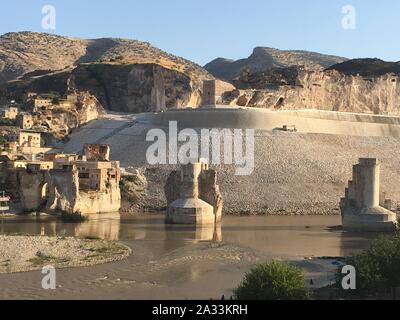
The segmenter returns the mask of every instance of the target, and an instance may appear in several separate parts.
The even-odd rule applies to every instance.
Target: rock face
[[[333,65],[347,60],[347,59],[340,57],[305,51],[300,51],[280,50],[271,48],[257,47],[248,58],[235,61],[222,58],[218,58],[207,64],[204,68],[213,75],[218,78],[226,80],[231,80],[239,76],[242,72],[246,70],[252,73],[257,72],[264,72],[276,68],[280,68],[296,66],[300,66],[307,70],[311,70],[315,71],[325,69]]]
[[[71,80],[70,85],[81,90],[89,90],[96,96],[105,108],[115,111],[132,112],[158,111],[167,108],[178,108],[185,107],[189,105],[196,106],[200,105],[201,95],[201,88],[202,82],[194,80],[183,73],[153,64],[116,65],[104,64],[89,64],[87,65],[82,65],[74,70],[70,77]]]
[[[166,108],[180,108],[188,106],[196,107],[201,105],[202,90],[203,80],[192,77],[182,72],[164,67],[156,64],[126,64],[92,63],[90,64],[83,64],[71,70],[60,73],[8,83],[0,85],[0,102],[2,97],[4,102],[12,99],[20,102],[26,92],[45,92],[52,91],[63,95],[67,89],[90,92],[106,110],[135,113],[162,110]]]
[[[20,101],[26,92],[56,92],[62,95],[68,89],[91,92],[107,110],[129,112],[158,111],[168,108],[177,108],[189,106],[196,107],[201,105],[202,87],[203,79],[214,79],[208,72],[196,64],[182,58],[174,56],[152,46],[148,43],[134,40],[118,39],[101,39],[89,40],[68,38],[46,34],[29,32],[6,34],[0,37],[0,103],[4,103],[10,100]]]
[[[277,109],[316,109],[334,111],[353,112],[396,115],[400,114],[398,99],[400,95],[400,77],[393,74],[387,74],[375,77],[366,77],[355,75],[347,75],[334,70],[312,72],[300,71],[295,81],[286,85],[276,85],[261,74],[247,75],[246,82],[252,84],[252,90],[245,87],[234,94],[226,94],[224,104],[237,104],[237,102],[246,101],[244,106]],[[242,87],[238,81],[237,85]]]
[[[46,107],[36,108],[30,109],[33,115],[32,118],[34,127],[46,127],[48,132],[52,134],[52,136],[58,139],[61,139],[67,136],[71,130],[79,127],[91,121],[99,118],[104,113],[104,109],[98,100],[92,95],[86,92],[75,93],[76,98],[75,102],[69,102],[67,106],[58,105],[54,105]]]

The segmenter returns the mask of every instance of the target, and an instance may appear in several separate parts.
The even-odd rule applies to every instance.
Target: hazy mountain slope
[[[305,51],[300,51],[280,50],[271,48],[257,47],[247,59],[241,59],[236,61],[222,58],[218,58],[204,66],[205,69],[217,78],[226,79],[230,80],[240,75],[242,71],[246,70],[250,72],[263,72],[274,68],[278,68],[296,66],[301,66],[308,70],[317,71],[325,69],[335,64],[343,62],[347,60],[346,58]]]

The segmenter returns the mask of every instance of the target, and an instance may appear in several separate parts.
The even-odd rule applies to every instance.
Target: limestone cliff
[[[203,78],[198,78],[179,71],[156,64],[149,63],[141,64],[116,64],[103,62],[105,63],[94,63],[82,64],[73,69],[60,73],[42,76],[38,78],[32,78],[6,83],[0,86],[0,101],[3,96],[3,102],[12,99],[20,102],[26,92],[56,92],[63,95],[67,89],[90,92],[100,103],[105,109],[115,111],[136,113],[148,111],[157,111],[157,105],[161,104],[168,108],[180,108],[188,106],[196,107],[201,105],[202,88]]]
[[[4,104],[12,99],[19,102],[26,92],[56,92],[62,95],[68,89],[75,89],[79,91],[90,91],[107,110],[130,112],[157,111],[165,107],[170,108],[191,106],[197,108],[201,103],[202,80],[214,78],[204,69],[191,61],[170,54],[152,46],[148,43],[135,40],[108,38],[89,40],[57,36],[48,34],[29,32],[7,33],[0,37],[0,104]]]
[[[400,96],[400,76],[391,73],[378,76],[365,76],[344,74],[335,70],[319,71],[311,71],[297,70],[292,82],[284,83],[277,83],[266,81],[262,83],[266,78],[259,74],[252,74],[253,79],[247,79],[247,83],[253,83],[253,89],[246,88],[225,94],[222,103],[233,104],[244,106],[277,109],[317,109],[334,111],[355,112],[399,115],[400,111],[398,100]]]
[[[101,64],[84,64],[75,69],[71,74],[70,78],[71,80],[70,85],[79,90],[87,90],[93,93],[97,97],[104,107],[110,110],[137,113],[135,112],[156,111],[157,99],[161,99],[165,95],[165,108],[178,108],[185,107],[189,105],[196,106],[200,105],[202,81],[201,79],[192,78],[184,73],[155,64],[136,64],[116,65],[103,63]],[[157,94],[162,97],[157,98]]]
[[[76,98],[76,102],[70,102],[70,105],[65,106],[57,105],[57,104],[47,107],[35,108],[28,106],[27,108],[32,114],[33,126],[41,129],[48,128],[46,131],[50,133],[54,138],[61,139],[69,134],[71,130],[79,127],[93,120],[97,119],[104,113],[104,109],[96,97],[86,92],[80,92],[75,94]]]

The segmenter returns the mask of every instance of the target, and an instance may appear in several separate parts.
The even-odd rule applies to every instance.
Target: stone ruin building
[[[362,231],[392,231],[396,229],[397,225],[397,220],[396,213],[390,211],[391,207],[391,200],[385,198],[385,193],[380,192],[380,165],[377,159],[371,159],[363,158],[359,160],[359,164],[353,166],[353,178],[349,182],[345,192],[345,197],[341,199],[340,205],[342,216],[343,227],[345,230]]]
[[[15,120],[19,112],[18,107],[11,105],[11,106],[4,108],[0,110],[0,117],[12,120]]]
[[[232,84],[219,80],[207,80],[203,81],[203,91],[202,102],[203,106],[214,106],[219,104],[223,104],[222,98],[223,98],[224,93],[229,92],[230,92],[236,89]]]
[[[86,215],[100,213],[118,212],[121,204],[121,196],[119,186],[121,172],[119,161],[109,161],[110,149],[108,145],[98,145],[86,144],[84,155],[53,153],[44,154],[44,159],[39,161],[32,161],[18,158],[12,159],[6,156],[0,156],[0,189],[5,190],[11,197],[12,209],[16,212],[48,212]]]
[[[223,203],[222,198],[217,181],[217,175],[215,171],[209,169],[208,164],[202,163],[194,163],[182,166],[180,171],[173,171],[170,175],[165,186],[165,192],[168,205],[167,209],[166,222],[173,224],[208,225],[214,224],[221,221]]]

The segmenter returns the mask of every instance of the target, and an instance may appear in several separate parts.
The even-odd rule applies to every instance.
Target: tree
[[[274,261],[258,265],[246,274],[242,282],[234,292],[237,299],[242,300],[306,300],[310,298],[310,292],[305,286],[304,274],[302,270],[285,262]]]
[[[360,253],[346,259],[346,264],[354,266],[356,270],[356,277],[357,289],[355,293],[361,295],[374,293],[375,294],[386,291],[391,291],[394,299],[397,297],[397,289],[400,285],[400,234],[393,236],[383,236],[373,241],[368,249]]]

